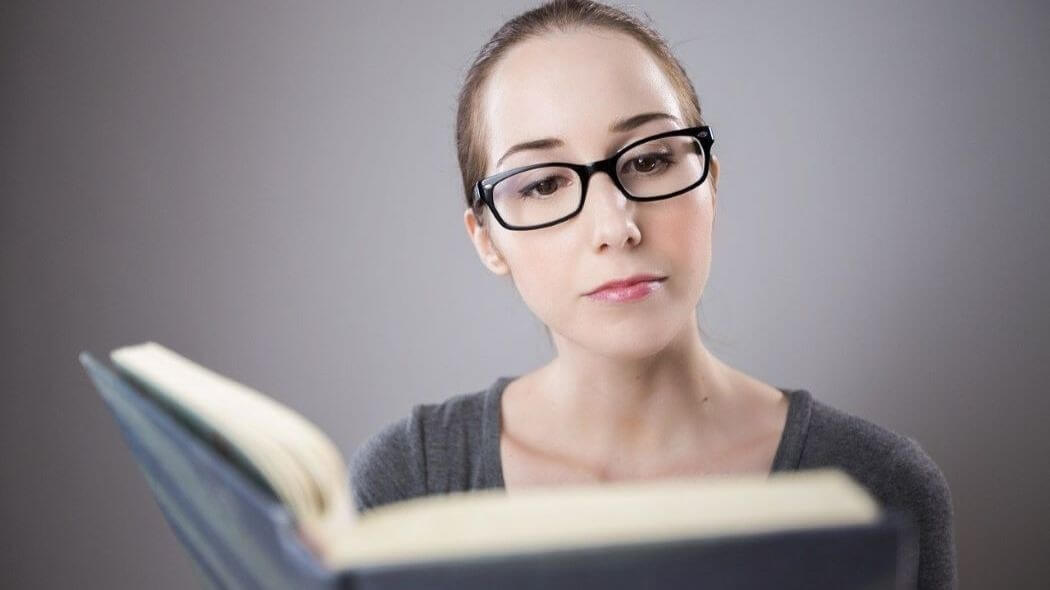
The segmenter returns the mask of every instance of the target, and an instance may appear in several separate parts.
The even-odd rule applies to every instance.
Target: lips
[[[666,276],[647,274],[638,274],[623,279],[619,279],[607,282],[584,294],[585,295],[591,295],[605,289],[613,288],[624,287],[639,283],[666,279]]]

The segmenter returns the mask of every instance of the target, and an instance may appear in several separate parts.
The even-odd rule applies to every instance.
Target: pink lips
[[[657,277],[650,275],[641,275],[624,280],[607,283],[598,289],[586,295],[592,299],[617,302],[626,301],[636,301],[644,298],[654,291],[662,287],[662,283],[667,277]]]

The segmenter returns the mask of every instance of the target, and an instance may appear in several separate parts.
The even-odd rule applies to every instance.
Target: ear
[[[483,264],[492,272],[499,275],[509,274],[509,268],[502,254],[493,241],[487,227],[480,224],[472,209],[468,207],[464,213],[464,221],[467,232]]]

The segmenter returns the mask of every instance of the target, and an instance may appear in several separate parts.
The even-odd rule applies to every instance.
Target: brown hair
[[[651,52],[674,88],[687,125],[691,126],[704,124],[698,99],[691,81],[663,38],[647,23],[619,9],[589,0],[554,0],[516,16],[505,23],[481,49],[469,69],[458,97],[456,132],[457,152],[467,207],[471,204],[474,186],[485,174],[487,155],[484,150],[485,136],[480,106],[480,90],[502,55],[515,45],[525,40],[550,32],[571,30],[584,27],[596,27],[624,33],[639,41]],[[474,211],[481,225],[484,205],[479,201]]]

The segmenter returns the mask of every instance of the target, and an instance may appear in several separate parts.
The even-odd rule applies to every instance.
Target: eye
[[[629,174],[633,173],[648,174],[658,173],[675,162],[669,155],[657,153],[649,153],[630,158],[625,164],[625,169],[623,172]]]
[[[538,181],[532,182],[519,191],[519,196],[524,198],[534,191],[539,195],[546,196],[550,196],[567,183],[567,179],[560,176],[548,176]]]

